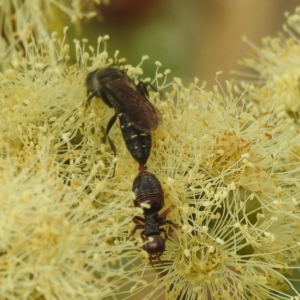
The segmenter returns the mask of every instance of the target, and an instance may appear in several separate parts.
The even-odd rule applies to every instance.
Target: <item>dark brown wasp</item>
[[[145,165],[150,154],[151,148],[151,131],[155,130],[161,121],[161,114],[148,99],[148,93],[147,84],[140,82],[136,85],[128,76],[125,72],[113,66],[109,66],[102,69],[98,69],[88,74],[86,81],[89,96],[87,100],[88,102],[94,97],[100,97],[107,105],[115,110],[115,114],[108,122],[106,130],[106,134],[110,145],[116,156],[116,149],[113,143],[108,136],[110,130],[118,116],[120,123],[121,130],[127,148],[135,160],[141,165]]]
[[[141,237],[145,244],[144,244],[143,248],[149,255],[149,260],[152,266],[154,266],[152,260],[156,258],[162,265],[163,263],[160,258],[165,250],[165,242],[168,238],[166,230],[159,227],[164,225],[169,224],[178,229],[178,225],[169,220],[166,220],[167,215],[171,212],[171,206],[160,214],[158,214],[159,210],[164,206],[164,193],[161,184],[155,175],[147,171],[146,172],[146,167],[142,167],[138,175],[134,180],[132,189],[136,196],[136,200],[134,202],[135,207],[141,207],[144,212],[144,218],[137,216],[133,217],[133,221],[136,225],[130,234],[132,235],[139,229],[143,230],[141,233]],[[159,234],[164,233],[164,238]]]

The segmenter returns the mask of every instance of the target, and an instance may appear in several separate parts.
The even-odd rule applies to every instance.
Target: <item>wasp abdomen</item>
[[[136,200],[134,200],[134,205],[137,207],[142,207],[146,211],[153,211],[158,212],[164,205],[164,193],[161,185],[159,181],[154,174],[150,173],[143,169],[134,180],[132,189],[136,196]],[[149,209],[141,204],[146,204],[150,206]]]
[[[150,133],[146,133],[139,130],[132,126],[131,122],[127,119],[126,113],[119,113],[119,118],[122,135],[128,150],[134,159],[141,165],[145,165],[150,155],[152,142]]]

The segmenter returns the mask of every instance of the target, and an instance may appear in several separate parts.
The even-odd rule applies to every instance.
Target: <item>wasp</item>
[[[149,157],[151,149],[151,131],[154,131],[162,121],[161,113],[148,99],[149,95],[148,93],[147,84],[141,81],[136,85],[125,72],[113,66],[109,66],[104,68],[95,70],[87,75],[86,82],[88,94],[88,104],[93,97],[102,98],[105,104],[114,109],[115,113],[109,121],[105,130],[110,146],[116,156],[116,149],[113,143],[108,136],[110,130],[118,117],[119,119],[122,135],[128,150],[136,161],[141,165],[145,165]]]
[[[141,233],[141,237],[144,242],[143,248],[149,255],[149,261],[153,267],[153,259],[157,259],[162,264],[161,256],[165,250],[165,242],[168,238],[167,232],[164,228],[160,228],[161,226],[169,224],[178,229],[178,225],[169,220],[166,220],[167,215],[171,212],[172,207],[170,207],[160,214],[158,212],[164,207],[164,193],[161,184],[155,175],[147,171],[145,167],[141,167],[138,175],[134,180],[132,189],[136,196],[134,203],[135,207],[141,207],[144,212],[144,218],[137,216],[133,217],[133,221],[136,225],[130,234],[133,235],[138,229],[143,230]],[[163,238],[160,233],[165,233]]]

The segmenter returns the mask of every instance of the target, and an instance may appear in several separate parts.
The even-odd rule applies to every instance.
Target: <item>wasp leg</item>
[[[158,92],[156,88],[149,82],[147,82],[139,81],[137,85],[137,88],[140,93],[147,96],[148,97],[149,97],[148,88],[149,85],[153,91]]]
[[[143,224],[145,224],[145,220],[142,218],[138,216],[136,216],[132,218],[133,221],[136,225],[133,230],[132,229],[130,236],[131,234],[131,236],[135,234],[136,230],[143,229],[144,229],[145,225]],[[143,240],[145,239],[143,235],[144,231],[141,234],[141,236]]]
[[[116,148],[114,144],[110,138],[109,137],[109,133],[117,118],[117,114],[116,114],[112,116],[107,125],[105,132],[106,137],[113,152],[114,157],[116,157]],[[114,168],[112,177],[114,177],[116,166],[116,162],[114,165]]]
[[[87,108],[90,104],[90,100],[91,102],[92,98],[94,98],[98,91],[97,89],[96,91],[92,93],[89,95],[88,96],[86,104],[86,106]]]
[[[174,223],[170,220],[165,220],[167,216],[171,211],[174,207],[175,206],[172,206],[168,208],[160,214],[157,218],[157,220],[160,225],[164,225],[168,224],[172,226],[177,229],[179,228],[179,225],[175,223]]]

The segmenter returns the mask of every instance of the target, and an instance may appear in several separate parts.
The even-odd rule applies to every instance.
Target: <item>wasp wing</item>
[[[106,83],[105,86],[106,93],[110,93],[110,99],[113,99],[112,104],[117,113],[125,112],[128,117],[128,121],[132,122],[132,126],[144,132],[149,133],[157,128],[157,126],[161,123],[162,119],[160,111],[141,93],[137,89],[136,85],[131,82],[125,78],[120,80],[112,81]]]

